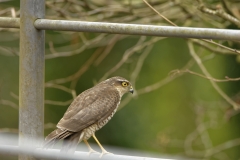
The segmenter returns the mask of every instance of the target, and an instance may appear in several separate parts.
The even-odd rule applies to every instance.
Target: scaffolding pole
[[[33,25],[38,29],[44,30],[67,31],[89,32],[102,33],[122,34],[137,35],[153,36],[170,37],[189,38],[206,39],[216,39],[225,40],[240,41],[240,30],[225,29],[203,28],[184,27],[164,26],[151,25],[133,24],[116,23],[96,22],[79,21],[61,20],[37,19]],[[5,28],[17,28],[18,20],[17,18],[0,18],[0,27]]]
[[[20,73],[19,92],[19,146],[22,147],[26,144],[26,140],[32,138],[43,137],[44,125],[44,62],[45,40],[45,31],[41,30],[37,30],[34,26],[34,21],[38,18],[44,18],[45,10],[45,0],[21,0],[20,3],[20,60],[19,69]],[[26,155],[19,155],[19,160],[33,160],[34,158],[30,156]],[[34,147],[38,144],[32,142]]]
[[[120,34],[141,35],[150,36],[173,37],[190,38],[205,39],[212,39],[233,40],[240,41],[240,30],[221,29],[199,28],[184,27],[166,26],[149,25],[135,24],[110,23],[102,22],[92,22],[80,21],[58,20],[39,19],[34,22],[35,27],[39,29],[50,30],[73,31],[87,32],[104,33]]]

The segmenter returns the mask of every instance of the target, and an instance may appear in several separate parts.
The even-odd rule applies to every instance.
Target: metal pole
[[[100,22],[73,21],[65,20],[55,20],[39,19],[34,22],[35,27],[39,29],[50,30],[74,31],[87,32],[108,33],[119,34],[142,35],[151,36],[174,37],[190,38],[211,39],[233,40],[240,41],[240,30],[221,29],[201,28],[182,27],[166,26],[149,25],[133,24],[112,23]]]
[[[14,18],[4,17],[0,17],[0,27],[5,28],[19,28],[20,26],[20,19],[18,18]]]
[[[57,149],[41,149],[25,148],[21,148],[17,146],[7,145],[0,145],[0,153],[3,154],[11,156],[19,155],[17,154],[22,153],[27,154],[39,158],[37,159],[42,159],[46,160],[48,159],[55,160],[53,159],[62,160],[176,160],[185,159],[187,158],[169,159],[171,158],[153,158],[149,157],[133,156],[124,155],[112,154],[107,154],[100,158],[100,153],[95,153],[89,154],[89,152],[85,152],[77,151],[76,150],[74,154],[68,154],[61,152]],[[190,160],[188,157],[187,159]]]
[[[90,154],[89,152],[81,151],[82,150],[87,150],[86,146],[82,141],[82,143],[78,145],[77,150],[73,153],[75,154],[69,154],[59,151],[63,144],[57,144],[53,147],[58,149],[35,148],[34,146],[27,146],[19,147],[16,142],[17,142],[17,135],[0,134],[0,159],[3,160],[2,155],[5,156],[11,156],[11,158],[18,155],[19,154],[23,154],[30,155],[36,157],[40,160],[74,160],[171,160],[169,159],[165,159],[162,154],[154,154],[148,153],[147,155],[149,156],[158,157],[160,158],[143,157],[144,155],[145,157],[147,152],[143,153],[141,151],[133,150],[125,148],[126,149],[112,146],[105,146],[108,151],[110,150],[110,151],[115,154],[106,154],[101,157],[102,158],[99,157],[101,153],[96,152]],[[25,143],[33,142],[33,140],[36,144],[39,140],[40,139],[28,139]],[[100,149],[97,144],[92,144],[90,145],[94,148],[99,148],[99,152],[101,150]],[[187,158],[184,158],[180,156],[178,158],[175,156],[173,157],[177,160],[183,159],[185,160]],[[240,143],[240,138],[233,140]],[[170,155],[166,157],[170,157]],[[187,159],[190,160],[188,157]]]
[[[45,36],[45,31],[41,30],[37,30],[34,26],[34,21],[38,18],[44,18],[45,10],[45,0],[21,0],[20,5],[20,63],[19,70],[20,68],[19,108],[19,146],[26,146],[25,140],[39,137],[43,137],[44,114],[44,66]],[[34,158],[30,156],[24,155],[20,155],[19,158],[21,160],[33,160]],[[38,145],[36,143],[32,142],[34,146]]]
[[[67,31],[91,32],[104,33],[122,34],[141,35],[151,36],[174,37],[186,38],[209,39],[233,40],[240,41],[240,30],[225,29],[203,28],[184,27],[162,26],[153,25],[131,24],[116,23],[96,22],[77,21],[61,20],[38,19],[34,22],[34,26],[38,29],[48,30]],[[18,22],[18,18],[8,18],[0,17],[0,27],[5,28],[19,28]]]

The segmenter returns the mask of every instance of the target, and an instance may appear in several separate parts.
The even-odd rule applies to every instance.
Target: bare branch
[[[135,88],[135,83],[138,76],[142,68],[144,61],[152,49],[153,48],[153,44],[148,46],[147,46],[143,53],[141,55],[138,59],[136,66],[134,70],[131,75],[130,80],[134,88]],[[137,92],[134,94],[137,95]]]
[[[212,15],[216,15],[220,17],[233,23],[239,27],[240,27],[240,21],[236,18],[225,12],[224,10],[220,9],[213,10],[208,8],[203,5],[200,5],[199,8],[199,10],[205,13]]]
[[[187,69],[188,70],[174,70],[170,73],[173,74],[188,73],[201,77],[206,79],[211,80],[215,82],[224,82],[235,81],[239,81],[240,79],[240,78],[230,78],[226,76],[225,78],[227,79],[217,79],[212,77],[208,77],[204,75],[197,73]]]
[[[67,106],[71,104],[72,100],[73,99],[66,101],[65,102],[59,101],[49,100],[45,100],[44,104],[45,102],[45,104],[54,105],[63,106]]]
[[[155,9],[154,10],[154,6],[153,8],[146,0],[143,0],[144,2],[145,3],[156,13],[165,20],[169,23],[174,26],[178,26],[175,24],[167,18],[161,14]]]
[[[192,148],[193,144],[192,144],[194,140],[196,140],[199,135],[200,135],[209,129],[212,128],[212,123],[207,122],[199,124],[195,130],[187,136],[187,137],[184,144],[185,151],[187,155],[197,157],[195,156],[199,157],[203,157],[203,156],[205,153],[205,151],[195,150]]]
[[[199,67],[202,71],[206,77],[211,77],[211,79],[213,78],[212,77],[208,71],[206,69],[204,65],[203,65],[201,60],[195,52],[194,48],[191,42],[189,41],[188,40],[188,44],[189,50],[191,55],[197,63]],[[237,103],[236,103],[223,92],[219,87],[213,80],[210,80],[211,83],[214,88],[228,103],[232,105],[235,110],[239,109],[240,107]]]
[[[110,44],[107,46],[106,47],[101,55],[99,56],[95,62],[95,64],[97,67],[110,52],[121,36],[120,35],[116,35],[114,36],[113,37],[111,41],[110,39]]]
[[[17,50],[16,52],[16,49],[8,47],[4,47],[0,46],[0,52],[1,50],[0,54],[6,56],[18,56],[19,54]]]
[[[229,51],[229,48],[219,47],[212,46],[207,43],[204,43],[204,41],[202,41],[195,39],[191,39],[191,41],[200,46],[206,49],[215,53],[215,54],[219,54],[234,55],[239,55],[240,53],[236,52],[235,51],[234,49],[230,49]]]
[[[8,100],[0,99],[0,104],[7,106],[9,106],[15,109],[18,109],[19,108],[18,105],[13,102]]]
[[[18,133],[18,129],[12,128],[0,128],[0,133]]]
[[[219,145],[215,147],[211,148],[206,151],[205,157],[209,157],[213,155],[228,149],[231,148],[235,147],[240,145],[240,138],[235,138],[237,139],[230,140]]]
[[[64,86],[56,84],[50,83],[45,83],[45,87],[48,88],[55,88],[66,92],[71,94],[73,97],[74,99],[76,96],[76,91],[72,89],[70,89]]]
[[[159,81],[160,82],[155,83],[140,89],[137,91],[138,95],[144,94],[160,88],[161,87],[167,84],[173,80],[181,76],[182,75],[184,74],[182,73],[179,74],[170,76],[169,76],[164,79]],[[191,59],[183,68],[182,70],[189,69],[194,63],[193,59],[192,61]]]
[[[63,78],[52,80],[46,83],[60,84],[67,83],[65,82],[70,82],[76,80],[81,77],[82,74],[85,73],[90,66],[99,55],[101,52],[98,51],[100,50],[96,50],[95,53],[92,54],[92,55],[83,65],[77,72],[70,76]],[[73,85],[71,88],[74,88],[75,84],[75,81]]]
[[[128,51],[127,49],[123,55],[121,60],[112,68],[107,72],[104,75],[99,81],[101,81],[105,79],[110,75],[113,73],[125,63],[129,58],[129,57],[137,51],[143,48],[142,42],[147,38],[145,36],[141,36],[141,37],[137,43],[131,48],[128,49]]]
[[[155,37],[151,40],[143,43],[141,42],[145,40],[145,38],[140,38],[136,45],[135,45],[131,48],[125,51],[125,52],[122,58],[114,67],[104,74],[104,76],[98,81],[101,81],[105,79],[110,75],[113,73],[127,61],[131,55],[132,55],[136,52],[143,49],[143,48],[152,44],[164,38]]]
[[[102,40],[102,38],[106,36],[105,34],[100,34],[100,35],[93,39],[89,41],[88,41],[78,49],[72,51],[66,52],[56,52],[53,46],[54,45],[50,45],[50,48],[52,52],[52,54],[49,54],[45,55],[45,59],[50,59],[60,57],[72,56],[78,54],[79,54],[88,48],[89,46],[95,44],[93,43],[97,43]]]
[[[44,129],[53,129],[51,128],[55,129],[56,128],[56,124],[52,123],[47,123],[45,124],[44,125]]]
[[[235,49],[230,48],[215,42],[211,40],[204,39],[200,39],[206,42],[214,44],[220,47],[233,52],[239,54],[240,54],[240,51],[239,51]],[[147,4],[146,0],[142,0],[153,10],[154,10],[154,12],[155,12],[160,16],[163,18],[164,16],[164,19],[174,26],[178,26],[175,24],[171,21],[156,10],[155,11],[154,6],[153,8],[148,2]]]

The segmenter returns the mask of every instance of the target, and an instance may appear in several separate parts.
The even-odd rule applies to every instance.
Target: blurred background
[[[113,76],[121,76],[131,81],[134,86],[135,91],[134,95],[124,95],[119,110],[108,124],[95,134],[103,145],[114,146],[168,156],[194,158],[198,159],[225,160],[240,159],[240,129],[239,125],[240,117],[238,107],[240,100],[239,90],[240,82],[236,78],[240,77],[239,41],[206,41],[175,38],[153,37],[107,34],[70,32],[46,31],[45,80],[45,136],[52,131],[74,98],[83,91],[93,86],[99,82]],[[171,25],[155,12],[143,0],[46,0],[46,18],[106,22],[161,25],[169,26]],[[240,29],[240,0],[147,0],[149,4],[168,19],[179,26],[230,29]],[[0,134],[11,134],[18,133],[19,52],[19,29],[0,29]],[[19,17],[20,1],[0,1],[0,17]],[[200,64],[196,63],[196,59],[202,62]],[[96,143],[91,138],[89,142]]]

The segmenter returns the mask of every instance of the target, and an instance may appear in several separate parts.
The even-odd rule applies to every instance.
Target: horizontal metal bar
[[[25,144],[25,145],[19,147],[18,144],[17,146],[19,137],[15,135],[0,134],[0,158],[1,160],[3,155],[10,156],[26,155],[42,159],[55,159],[64,160],[68,159],[75,160],[82,160],[80,159],[89,160],[95,159],[106,160],[113,160],[111,159],[118,160],[174,160],[171,158],[167,158],[165,155],[165,158],[161,158],[143,157],[141,153],[134,150],[127,149],[125,150],[119,148],[111,147],[111,151],[115,154],[107,154],[103,155],[100,159],[101,154],[97,152],[89,154],[90,153],[82,151],[78,151],[79,149],[82,150],[87,149],[87,146],[80,145],[77,151],[76,150],[74,154],[69,154],[61,152],[60,153],[60,149],[45,149],[41,148],[42,144],[44,144],[43,140],[38,138],[32,138],[26,139]],[[57,143],[54,147],[56,148],[60,148],[62,147],[61,143]],[[159,156],[161,155],[151,154],[147,154],[156,157],[161,157]],[[125,154],[132,154],[136,156],[129,156]],[[183,157],[181,158],[177,158],[179,159],[183,159]],[[109,145],[108,150],[108,152],[110,147]]]
[[[105,160],[113,160],[111,159],[118,160],[172,160],[174,159],[158,158],[143,157],[133,156],[121,155],[107,154],[102,157],[100,157],[100,154],[96,153],[89,154],[88,152],[83,152],[77,151],[76,150],[74,154],[68,154],[60,152],[60,150],[58,149],[44,149],[38,148],[36,149],[32,147],[21,147],[10,145],[0,145],[0,155],[13,155],[18,156],[16,155],[22,154],[32,156],[36,158],[53,159],[63,160],[67,159],[76,160],[94,160],[98,159]]]
[[[20,28],[20,19],[18,18],[14,18],[4,17],[0,17],[0,28]]]
[[[240,41],[240,30],[221,29],[203,28],[184,27],[162,26],[152,25],[130,24],[115,23],[97,22],[76,21],[64,20],[57,20],[41,19],[37,19],[33,25],[38,29],[50,30],[65,31],[91,32],[102,33],[122,34],[137,35],[155,36],[170,37],[192,38],[203,39],[212,39],[231,40]],[[10,18],[0,17],[0,27],[5,28],[19,28],[19,18]]]
[[[37,19],[34,24],[37,29],[53,30],[72,31],[88,32],[105,33],[121,34],[140,35],[152,36],[173,37],[191,38],[208,39],[212,39],[233,40],[240,41],[240,30],[218,29],[201,28],[181,27],[163,26],[151,25],[129,24],[114,23],[98,22],[73,21],[63,20],[53,20],[41,19]]]

